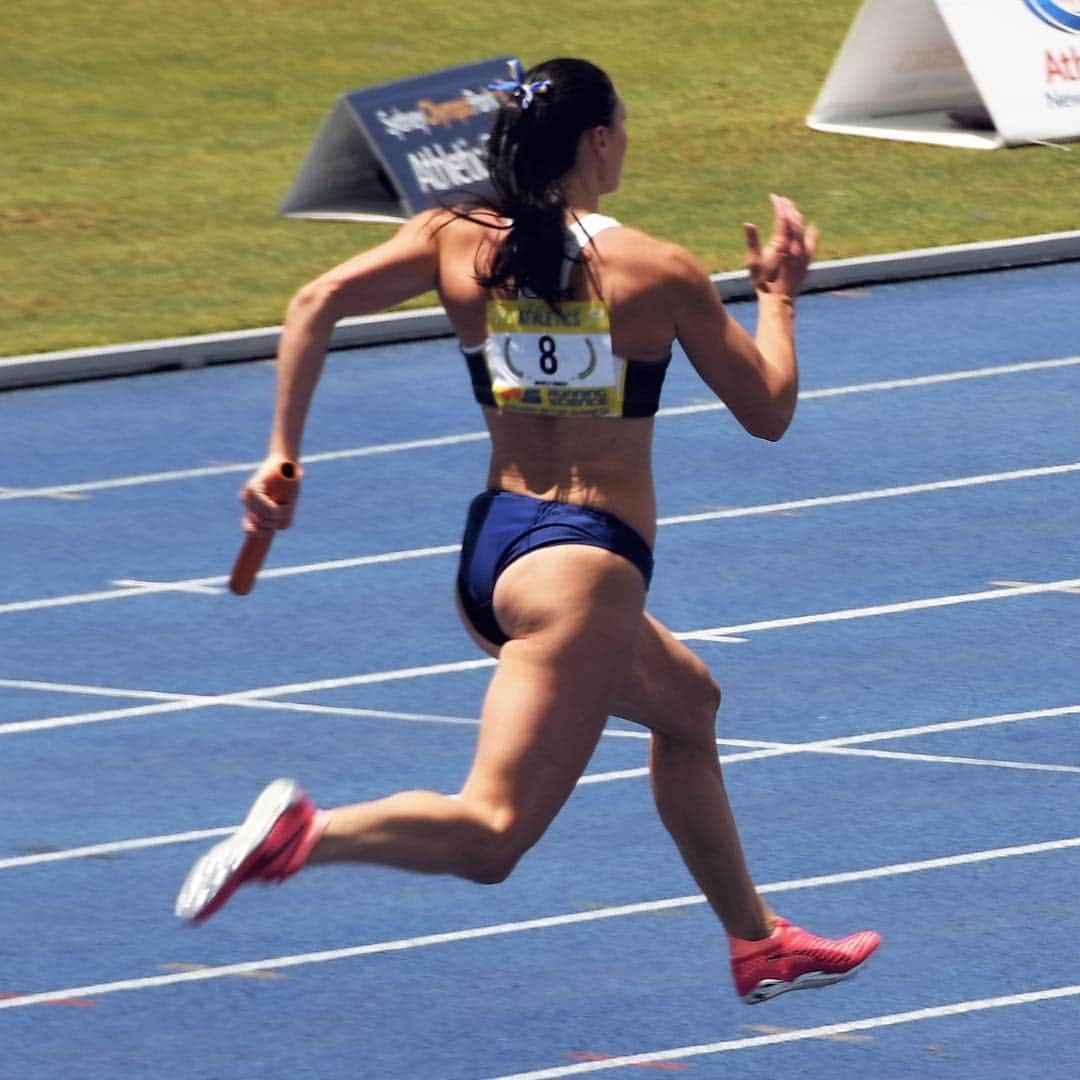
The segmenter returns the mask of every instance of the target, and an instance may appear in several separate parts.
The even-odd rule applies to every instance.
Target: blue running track
[[[449,340],[333,354],[316,401],[305,447],[306,484],[296,527],[278,538],[253,594],[238,600],[223,587],[240,537],[236,491],[263,450],[273,392],[273,365],[257,363],[0,393],[5,448],[0,533],[7,571],[0,579],[0,1075],[7,1077],[444,1080],[611,1075],[1000,1078],[1062,1080],[1080,1075],[1080,528],[1080,263],[813,294],[799,301],[803,397],[791,432],[776,446],[747,437],[677,355],[655,430],[661,525],[650,608],[707,660],[726,690],[717,732],[753,873],[779,912],[827,936],[873,926],[885,943],[857,980],[748,1009],[732,993],[724,938],[659,825],[649,795],[643,734],[614,721],[566,811],[506,885],[494,888],[357,867],[314,868],[278,888],[246,888],[212,921],[195,930],[173,919],[174,894],[195,855],[236,824],[267,779],[294,775],[326,806],[419,786],[454,792],[468,767],[488,666],[457,623],[450,592],[466,501],[483,485],[486,445],[462,361]]]

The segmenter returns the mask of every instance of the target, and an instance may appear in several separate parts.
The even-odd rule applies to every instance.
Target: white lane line
[[[495,660],[486,658],[406,668],[327,679],[258,688],[221,695],[178,694],[174,695],[145,695],[167,699],[153,704],[88,713],[81,713],[0,724],[0,735],[13,734],[180,711],[187,709],[202,709],[212,706],[263,707],[264,699],[287,695],[470,671],[495,666]],[[16,680],[0,680],[0,686],[20,683]]]
[[[203,595],[221,595],[226,591],[222,588],[203,585],[196,582],[172,581],[156,582],[131,579],[116,579],[111,583],[116,586],[142,589],[147,592],[186,592]]]
[[[265,569],[259,572],[259,576],[261,580],[343,569],[350,569],[362,566],[378,565],[438,556],[456,555],[462,546],[458,543],[414,549],[410,549],[357,557],[353,557],[310,564]]]
[[[719,746],[746,748],[740,752],[720,755],[721,764],[728,765],[798,754],[827,753],[841,755],[874,757],[893,760],[989,767],[1056,773],[1080,773],[1080,767],[1076,766],[912,753],[858,748],[855,744],[898,739],[1038,719],[1056,718],[1080,713],[1080,705],[1068,706],[1005,714],[848,736],[802,743],[788,743],[759,740],[746,740],[721,737],[716,740]],[[585,785],[648,776],[648,767],[587,774],[580,782]],[[649,738],[647,733],[608,731],[611,736]]]
[[[261,700],[266,697],[276,697],[288,694],[305,693],[324,690],[449,674],[455,674],[495,666],[496,660],[487,657],[476,659],[442,663],[319,680],[266,687],[225,696],[229,698]]]
[[[1080,704],[937,723],[916,727],[887,730],[806,743],[784,743],[726,738],[717,738],[718,745],[738,748],[740,752],[722,755],[720,760],[725,765],[804,753],[826,752],[874,754],[878,752],[855,750],[851,744],[888,740],[1080,714]],[[237,826],[227,828],[111,842],[85,847],[0,859],[0,869],[82,858],[101,852],[117,853],[146,847],[182,843],[205,836],[219,835]],[[1035,770],[1080,772],[1077,767],[1001,762],[995,760],[953,759],[889,752],[887,756],[902,759],[914,756],[918,760],[1034,769]],[[642,767],[609,772],[585,774],[578,783],[585,785],[648,776],[648,768]],[[373,710],[356,710],[362,715],[384,716],[390,719],[423,720],[477,726],[476,719],[437,716],[428,718],[418,714],[385,713]],[[619,738],[648,739],[649,733],[608,728],[604,735]],[[252,706],[291,709],[298,707],[293,703],[258,700],[251,702]],[[336,714],[342,711],[337,707],[315,707],[319,710]]]
[[[928,375],[801,391],[799,400],[816,400],[853,394],[879,392],[936,385],[951,382],[1049,370],[1080,364],[1080,356],[1076,356],[962,370]],[[252,472],[260,463],[253,461],[176,470],[111,479],[24,489],[0,488],[0,500],[53,497],[68,498],[80,493]],[[485,430],[452,435],[440,436],[305,455],[302,462],[306,465],[363,457],[437,448],[487,440],[489,436]],[[686,406],[662,408],[659,417],[675,417],[726,409],[719,401]]]
[[[888,760],[995,768],[1024,771],[1072,774],[1080,774],[1080,766],[1021,761],[1002,759],[969,757],[843,747],[830,747],[811,752],[816,752],[834,755],[870,757]]]
[[[271,701],[265,696],[285,692],[278,687],[255,688],[219,697],[116,687],[0,678],[0,688],[6,687],[112,698],[133,698],[146,701],[208,701],[244,706],[292,709],[309,708],[393,719],[424,720],[454,724],[476,724],[478,719],[434,714],[419,714],[325,706],[310,706],[306,703]],[[949,732],[1037,719],[1056,718],[1080,713],[1080,705],[1062,706],[1014,712],[863,733],[793,744],[725,737],[718,738],[718,745],[749,749],[771,749],[777,747],[820,749]],[[650,738],[649,731],[614,727],[606,729],[605,736],[642,740]],[[326,688],[321,684],[306,684],[311,692]],[[408,669],[425,675],[431,673],[431,669]],[[491,666],[492,661],[479,660],[480,665]]]
[[[372,684],[474,670],[494,666],[494,659],[483,658],[289,684],[216,696],[187,695],[161,704],[114,710],[0,724],[0,735],[48,729],[179,710],[221,704],[243,705],[250,700],[330,689]],[[732,634],[796,627],[904,613],[1060,591],[1080,585],[1080,579],[1068,579],[1062,581],[929,598],[892,604],[783,618],[733,626],[678,632],[675,638],[715,643]]]
[[[425,723],[452,726],[478,727],[480,722],[477,717],[464,717],[441,714],[428,714],[338,706],[328,706],[315,703],[295,702],[281,702],[268,699],[231,700],[228,704],[243,707],[348,717],[397,720],[412,723]]]
[[[789,628],[927,610],[973,603],[1015,598],[1053,592],[1067,592],[1080,584],[1080,579],[1067,579],[1059,581],[914,600],[889,604],[839,610],[802,616],[788,617],[707,629],[676,633],[676,637],[682,640],[713,641],[730,635]]]
[[[85,501],[86,495],[74,494],[60,490],[50,493],[41,494],[38,490],[6,487],[0,487],[0,499],[6,499],[32,497],[51,499],[62,501]]]
[[[0,604],[0,615],[149,595],[155,593],[184,591],[217,590],[229,580],[228,574],[209,577],[179,580],[172,582],[121,588],[110,591],[101,591]],[[318,562],[310,564],[260,570],[260,580],[397,562],[457,553],[460,549],[460,543]]]
[[[1042,371],[1073,366],[1080,364],[1080,355],[1036,361],[1032,361],[970,369],[919,376],[877,381],[840,387],[809,390],[799,396],[814,400],[865,392],[878,392],[937,385],[966,380]]]
[[[0,870],[12,869],[77,859],[91,858],[153,848],[217,838],[236,831],[237,825],[205,829],[186,832],[95,844],[66,850],[40,852],[19,856],[0,858]]]
[[[833,740],[828,743],[799,743],[756,742],[754,751],[722,756],[721,763],[728,764],[799,753],[825,753],[886,759],[1064,773],[1080,773],[1080,766],[863,749],[847,747],[842,740]],[[478,718],[325,705],[314,703],[277,701],[256,697],[205,698],[196,696],[153,694],[154,698],[165,698],[180,708],[204,708],[211,704],[325,715],[393,720],[454,726],[479,727]],[[146,706],[0,725],[0,735],[70,726],[172,712],[179,709]],[[585,775],[579,781],[585,785],[646,776],[648,768],[632,768]],[[605,731],[606,736],[648,738],[648,733]],[[126,696],[143,696],[136,692],[117,692]],[[15,680],[0,680],[0,686],[11,684]],[[896,737],[885,732],[880,738]],[[6,864],[0,859],[0,869]],[[103,693],[95,689],[90,693]]]
[[[389,953],[641,914],[647,914],[705,903],[705,898],[699,894],[572,913],[335,949],[278,957],[173,973],[28,994],[16,998],[0,999],[0,1009],[17,1008],[73,997],[99,997],[110,993],[209,980],[256,971],[275,970],[365,956]],[[1080,847],[1080,836],[1064,839],[965,853],[949,856],[779,882],[759,887],[762,893],[773,894],[898,876],[1025,856],[1054,853]]]
[[[281,702],[263,698],[238,695],[215,697],[177,696],[166,703],[66,715],[26,721],[16,721],[0,724],[0,736],[42,731],[191,710],[203,709],[213,706],[260,709],[393,720],[420,723],[434,723],[451,726],[478,726],[478,719],[437,714],[421,714],[348,707],[340,707],[300,702]]]
[[[750,749],[748,750],[783,748],[816,751],[839,747],[850,747],[869,743],[959,731],[1040,719],[1053,719],[1080,713],[1080,704],[999,714],[900,728],[888,729],[798,743],[782,743],[771,741],[718,737],[718,745]],[[633,735],[637,733],[630,732],[624,734]]]
[[[89,696],[116,698],[133,698],[145,701],[191,701],[200,704],[205,700],[218,704],[267,708],[325,711],[331,713],[454,724],[476,725],[479,721],[474,717],[459,717],[440,714],[420,714],[358,708],[316,705],[308,703],[273,701],[263,695],[281,692],[279,687],[255,688],[217,697],[171,692],[44,681],[0,678],[0,688],[6,687]],[[750,749],[771,749],[777,747],[793,747],[817,749],[955,731],[986,726],[1065,716],[1080,713],[1080,705],[1068,705],[891,729],[795,744],[721,737],[717,741],[719,745]],[[650,733],[645,730],[610,727],[603,733],[610,737],[643,740],[650,738]],[[309,690],[316,691],[325,687],[318,684],[306,684]],[[430,674],[430,669],[419,669],[421,675]],[[479,664],[491,667],[491,662],[480,660]]]
[[[502,1075],[492,1080],[548,1080],[627,1067],[654,1065],[658,1063],[815,1039],[825,1039],[887,1027],[964,1015],[996,1009],[1023,1006],[1080,996],[1080,984],[964,1001],[809,1028],[608,1058],[600,1060]]]
[[[478,718],[453,716],[442,714],[418,713],[325,705],[305,702],[282,702],[259,697],[244,697],[245,693],[255,695],[266,691],[260,689],[223,696],[213,696],[162,692],[26,680],[0,679],[0,688],[32,689],[37,691],[117,698],[132,698],[146,701],[189,702],[198,707],[209,704],[315,713],[443,724],[477,726]]]
[[[1012,723],[1035,719],[1055,718],[1080,713],[1080,705],[1073,705],[997,714],[991,716],[949,721],[841,737],[829,740],[820,740],[806,744],[812,747],[851,746],[897,738],[904,738],[970,729],[980,727]]]
[[[990,584],[1003,587],[1022,587],[1031,584],[1031,582],[1025,581],[1003,580],[991,580]],[[1080,595],[1080,588],[1072,588],[1061,590],[1064,592]]]
[[[989,758],[980,758],[842,747],[815,747],[796,744],[775,744],[769,748],[721,756],[720,761],[725,766],[740,763],[794,755],[819,753],[829,755],[874,758],[882,760],[988,768],[1076,775],[1080,774],[1080,766],[1015,761]],[[580,786],[648,777],[649,767],[638,767],[597,773],[586,773],[579,781]]]
[[[1080,364],[1080,357],[1075,356],[973,369],[965,369],[937,374],[871,382],[831,388],[799,391],[799,401],[818,400],[853,394],[888,391],[931,386],[966,380],[1054,369]],[[657,415],[672,416],[692,415],[705,412],[722,411],[727,407],[717,401],[662,409]]]
[[[0,678],[0,687],[16,689],[26,689],[47,692],[116,698],[134,698],[142,700],[161,700],[168,701],[181,700],[194,695],[125,688],[108,687],[96,685],[60,683],[50,681]]]
[[[0,489],[0,501],[25,498],[62,498],[75,497],[74,493],[100,491],[253,472],[261,462],[251,461],[177,470],[30,489]],[[488,440],[489,436],[486,430],[460,434],[419,439],[305,455],[303,461],[305,466],[348,459],[443,447]]]
[[[658,520],[658,524],[667,526],[788,512],[807,509],[885,499],[1027,479],[1061,475],[1080,471],[1080,462],[1059,465],[978,475],[945,480],[804,499],[747,507],[736,507],[690,514],[668,516]]]
[[[825,496],[747,507],[740,507],[665,517],[657,521],[661,527],[732,518],[769,515],[788,511],[840,505],[1029,479],[1050,477],[1080,471],[1080,461],[992,474],[983,474],[925,483]],[[150,595],[154,592],[216,590],[228,582],[226,574],[111,590],[44,598],[0,604],[0,614],[9,614]],[[438,556],[457,555],[461,544],[450,544],[265,569],[259,573],[262,580],[392,563]]]
[[[790,752],[810,753],[852,749],[873,742],[887,741],[1044,719],[1051,719],[1080,714],[1080,704],[1001,714],[901,728],[890,729],[798,743],[790,743],[722,737],[717,739],[718,745],[745,748],[748,752],[744,755],[727,755],[722,760],[729,762],[754,759],[755,755],[772,756]],[[988,763],[997,764],[992,758]]]
[[[122,588],[38,599],[29,601],[19,601],[0,604],[0,614],[7,614],[75,605],[117,600],[133,597],[143,597],[150,594],[146,588]],[[202,584],[201,580],[183,583],[186,584]]]
[[[587,786],[595,784],[646,777],[650,774],[648,767],[634,767],[625,769],[594,773],[586,773],[579,778],[576,786]]]
[[[0,724],[0,736],[58,729],[132,718],[159,715],[203,708],[221,702],[212,698],[200,698],[192,696],[159,703],[86,713],[72,714],[27,721],[16,721]]]

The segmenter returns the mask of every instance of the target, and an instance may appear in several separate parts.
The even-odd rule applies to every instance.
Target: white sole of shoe
[[[246,818],[236,832],[207,851],[194,863],[181,888],[175,904],[175,915],[189,921],[198,921],[217,898],[252,852],[267,839],[280,816],[304,797],[304,791],[296,781],[288,778],[280,778],[267,785],[254,802]]]
[[[748,994],[741,998],[746,1004],[755,1004],[764,1002],[789,991],[822,987],[854,978],[858,972],[865,967],[866,961],[844,973],[807,972],[791,981],[764,981]]]

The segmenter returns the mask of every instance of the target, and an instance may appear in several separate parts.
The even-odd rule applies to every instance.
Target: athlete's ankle
[[[326,835],[334,813],[329,810],[318,809],[314,815],[305,838],[306,854],[303,861],[303,865],[312,865],[333,860],[332,848],[333,842],[331,838]]]
[[[772,920],[766,919],[750,919],[743,921],[728,923],[725,928],[728,937],[731,941],[746,942],[761,942],[772,936],[776,926],[775,916]]]

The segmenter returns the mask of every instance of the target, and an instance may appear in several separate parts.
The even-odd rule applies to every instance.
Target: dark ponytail
[[[505,288],[528,292],[555,306],[563,297],[560,282],[565,249],[565,218],[567,207],[560,183],[574,165],[581,134],[597,126],[612,126],[617,99],[611,79],[599,68],[585,60],[560,58],[541,63],[524,74],[525,84],[548,82],[550,86],[528,97],[522,91],[512,92],[497,113],[487,147],[488,166],[494,191],[494,210],[512,222],[507,235],[497,249],[488,272],[477,277],[485,288]]]

